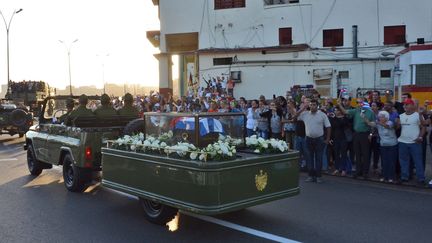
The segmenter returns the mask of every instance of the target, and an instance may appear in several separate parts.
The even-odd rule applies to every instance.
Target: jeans
[[[306,139],[305,137],[295,136],[295,140],[294,147],[295,150],[299,151],[300,161],[300,166],[303,167],[302,164],[303,161],[307,161],[307,152]]]
[[[309,172],[309,176],[312,177],[321,177],[322,163],[325,142],[324,144],[324,136],[316,138],[306,137],[306,145],[307,149],[306,153],[308,154],[307,159],[307,164]]]
[[[328,145],[324,143],[323,153],[322,160],[322,170],[327,170],[328,168],[328,159],[329,161],[328,152]]]
[[[295,132],[293,131],[289,131],[285,130],[285,140],[287,143],[290,149],[293,149],[294,148],[295,138]]]
[[[246,129],[247,133],[247,137],[251,137],[252,135],[256,135],[256,132],[252,129]]]
[[[410,162],[410,158],[412,159],[416,169],[416,174],[418,182],[419,181],[423,181],[425,180],[424,171],[422,160],[422,144],[414,143],[413,144],[399,143],[399,160],[401,168],[401,179],[403,180],[407,180],[409,179],[410,171],[409,166]]]
[[[341,171],[347,171],[347,141],[344,139],[336,139],[333,144],[335,161],[335,169]]]
[[[259,130],[257,131],[258,137],[263,137],[261,138],[268,139],[269,137],[269,131],[265,130],[267,131],[261,130]]]
[[[370,151],[372,155],[373,154],[372,160],[373,162],[373,169],[378,169],[378,167],[380,156],[380,146],[379,137],[375,136],[371,138],[371,147]],[[381,167],[382,169],[382,164]]]
[[[380,148],[381,160],[382,170],[383,176],[385,180],[394,180],[395,178],[396,171],[395,167],[397,162],[398,156],[398,145],[394,145],[396,146],[381,146]]]
[[[355,153],[356,175],[357,176],[368,176],[370,164],[370,144],[368,136],[369,136],[369,132],[355,132],[353,136],[353,145]]]

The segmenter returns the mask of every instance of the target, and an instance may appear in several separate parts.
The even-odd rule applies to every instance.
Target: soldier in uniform
[[[121,116],[136,117],[138,117],[138,113],[139,113],[137,108],[133,106],[133,97],[130,93],[126,93],[124,97],[124,105],[122,108],[118,110],[118,114]]]
[[[117,114],[116,110],[112,107],[110,98],[107,94],[103,94],[101,97],[101,106],[97,108],[94,112],[97,118],[108,118],[115,117]]]
[[[74,107],[74,100],[70,98],[66,100],[66,104],[67,112],[61,116],[60,117],[58,121],[60,124],[65,123],[66,123],[66,121],[71,112],[73,111]]]
[[[71,112],[67,118],[66,125],[70,126],[71,124],[72,126],[72,121],[78,117],[94,117],[94,116],[93,112],[86,107],[88,102],[88,97],[84,94],[82,94],[79,98],[79,105],[76,109]]]

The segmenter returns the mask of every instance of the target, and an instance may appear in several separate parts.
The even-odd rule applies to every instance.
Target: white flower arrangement
[[[289,150],[286,142],[282,140],[272,139],[274,138],[267,140],[262,138],[255,135],[246,138],[246,146],[253,149],[255,153],[262,153],[266,152],[275,153],[281,153],[286,152]]]
[[[208,160],[225,160],[235,158],[237,150],[235,146],[231,146],[228,142],[220,141],[210,144],[203,149],[198,149],[195,145],[185,142],[179,142],[175,145],[169,147],[164,138],[160,139],[161,137],[157,138],[150,136],[144,140],[144,134],[141,133],[133,136],[126,135],[114,141],[113,142],[113,148],[136,152],[167,154],[167,156],[177,156],[181,158],[187,158],[193,160],[207,161]],[[169,138],[168,134],[165,138]]]
[[[227,160],[235,158],[237,152],[236,145],[231,142],[235,140],[228,136],[219,136],[220,140],[201,149],[197,148],[195,145],[185,142],[179,142],[172,146],[167,145],[173,134],[167,133],[163,134],[157,138],[153,136],[148,136],[146,140],[144,134],[141,133],[133,136],[126,135],[114,141],[113,142],[113,148],[134,152],[151,153],[169,156],[175,156],[186,159],[203,161],[214,160]],[[281,153],[286,152],[289,150],[286,142],[282,140],[272,139],[267,140],[255,135],[246,138],[246,147],[253,149],[254,153]]]
[[[219,134],[219,136],[218,140],[221,141],[226,142],[232,145],[237,146],[241,145],[243,142],[243,140],[241,139],[232,138],[230,135],[225,136],[221,134]]]

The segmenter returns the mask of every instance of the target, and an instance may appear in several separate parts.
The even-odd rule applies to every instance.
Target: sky
[[[99,88],[103,87],[103,82],[123,84],[139,84],[149,86],[158,86],[158,61],[153,55],[159,51],[146,39],[146,30],[159,30],[158,7],[154,6],[151,0],[8,0],[0,0],[0,8],[8,24],[13,11],[23,8],[22,12],[15,14],[11,23],[9,34],[10,52],[10,77],[13,81],[32,80],[39,80],[46,81],[52,86],[59,88],[65,88],[69,83],[69,79],[67,47],[71,47],[71,73],[73,86],[95,85]],[[6,28],[0,16],[0,84],[7,84]],[[59,40],[65,41],[62,45]],[[70,44],[77,39],[76,43]]]

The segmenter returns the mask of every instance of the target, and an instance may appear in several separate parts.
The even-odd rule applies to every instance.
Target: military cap
[[[88,97],[84,94],[82,94],[79,98],[79,103],[82,105],[87,105],[88,101]]]
[[[133,97],[130,93],[126,93],[124,97],[124,101],[127,102],[133,102]]]
[[[106,94],[102,94],[101,98],[100,101],[101,99],[101,104],[104,105],[108,105],[110,102],[110,97]]]

